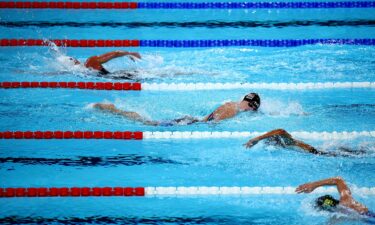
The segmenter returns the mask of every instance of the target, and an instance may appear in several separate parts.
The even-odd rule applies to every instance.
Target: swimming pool
[[[189,9],[64,9],[0,9],[1,39],[140,40],[142,46],[122,49],[140,52],[144,60],[133,63],[128,58],[120,58],[105,64],[109,71],[133,70],[137,72],[142,91],[93,90],[36,88],[0,89],[0,115],[1,131],[143,131],[143,140],[86,139],[56,140],[28,140],[0,139],[0,187],[177,187],[181,189],[146,189],[146,197],[28,198],[1,198],[0,222],[12,224],[74,224],[78,223],[108,224],[323,224],[331,217],[313,209],[312,202],[320,194],[302,195],[282,194],[278,188],[246,191],[235,187],[293,187],[302,183],[338,175],[344,177],[352,187],[354,196],[374,210],[373,189],[357,189],[365,187],[375,187],[373,172],[375,167],[374,129],[375,121],[374,99],[375,48],[372,41],[375,36],[373,7],[358,8],[296,8]],[[76,47],[2,46],[0,52],[1,63],[0,81],[97,82],[129,82],[98,77],[81,67],[73,67],[65,58],[71,56],[83,61],[90,56],[118,49],[120,47]],[[93,102],[112,102],[122,109],[134,110],[154,120],[166,120],[188,115],[203,118],[224,102],[240,100],[246,93],[258,92],[263,101],[259,113],[242,113],[237,117],[217,123],[197,123],[189,126],[153,127],[92,109]],[[328,151],[336,151],[341,145],[364,151],[364,154],[335,157],[316,156],[291,150],[285,150],[261,144],[247,151],[242,145],[256,132],[264,132],[277,128],[283,128],[297,135],[309,144]],[[357,44],[317,44],[292,47],[296,40],[312,41],[316,39],[366,39],[371,41]],[[212,47],[183,47],[187,40],[212,40]],[[240,46],[217,46],[235,42],[230,40],[260,40],[256,46],[244,44]],[[234,187],[230,189],[195,189],[189,192],[180,187]],[[181,47],[167,47],[165,40],[181,41]],[[291,43],[282,47],[270,47],[270,43]],[[232,84],[225,88],[217,83]],[[250,90],[243,84],[254,84]],[[347,222],[362,224],[364,220]],[[301,90],[301,83],[310,87]],[[193,82],[196,88],[187,88]],[[228,42],[218,42],[213,40],[229,40]]]

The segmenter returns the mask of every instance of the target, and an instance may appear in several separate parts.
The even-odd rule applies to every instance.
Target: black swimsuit
[[[110,78],[116,80],[134,80],[137,75],[135,74],[123,71],[117,73],[111,73],[103,67],[102,68],[102,69],[98,71],[98,76],[101,77],[105,77]],[[113,75],[108,75],[111,74]]]
[[[102,75],[106,75],[110,73],[111,72],[107,71],[103,66],[100,71],[99,69],[99,74]]]
[[[214,112],[212,113],[207,117],[207,121],[211,121],[215,119],[214,116]]]

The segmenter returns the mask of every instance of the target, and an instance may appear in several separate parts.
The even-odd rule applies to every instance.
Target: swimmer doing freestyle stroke
[[[237,102],[228,102],[220,106],[214,111],[210,114],[202,119],[198,119],[191,116],[187,116],[169,121],[155,121],[149,120],[143,117],[136,112],[125,111],[118,109],[112,104],[98,103],[94,105],[94,108],[98,109],[115,114],[123,116],[134,121],[140,122],[146,125],[157,126],[164,126],[183,125],[181,124],[187,125],[192,124],[198,122],[207,122],[212,121],[216,122],[230,118],[235,117],[238,113],[246,111],[257,111],[260,106],[260,96],[256,93],[248,93],[241,101]]]
[[[348,214],[352,211],[367,218],[375,219],[375,213],[370,211],[366,206],[360,203],[353,198],[351,192],[349,188],[346,184],[343,178],[339,177],[330,178],[321,180],[300,185],[296,188],[295,192],[300,193],[309,193],[313,192],[316,188],[329,185],[332,186],[336,186],[340,197],[339,199],[335,199],[332,195],[325,195],[315,199],[315,203],[314,207],[320,211],[341,213]]]
[[[264,134],[251,139],[243,145],[247,148],[251,148],[259,142],[263,140],[269,145],[273,145],[284,148],[295,148],[303,150],[303,151],[317,155],[334,156],[346,156],[364,154],[367,152],[365,150],[361,149],[357,151],[351,149],[347,147],[339,147],[340,153],[321,151],[310,145],[292,137],[292,135],[283,129],[275,129]]]
[[[83,65],[87,68],[98,72],[98,75],[104,77],[109,76],[110,72],[104,68],[103,64],[108,62],[113,59],[120,57],[127,56],[133,61],[135,61],[135,59],[141,59],[141,55],[139,53],[135,52],[130,52],[119,50],[115,51],[114,51],[103,54],[102,55],[89,57]],[[121,72],[120,76],[111,76],[111,78],[124,79],[132,79],[137,75],[129,72]],[[71,57],[69,57],[69,61],[70,60],[76,65],[81,65],[82,63],[76,59]]]

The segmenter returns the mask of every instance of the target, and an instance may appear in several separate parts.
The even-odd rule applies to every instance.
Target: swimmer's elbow
[[[331,182],[331,184],[339,185],[342,186],[340,185],[344,185],[346,186],[345,182],[343,178],[339,176],[335,177],[333,177],[329,179]]]
[[[289,135],[289,134],[286,130],[279,128],[280,129],[275,129],[274,132],[275,134],[280,135]]]
[[[333,178],[337,183],[341,182],[339,183],[345,183],[344,179],[342,177],[338,176]]]
[[[273,130],[277,132],[280,133],[286,133],[286,130],[280,128],[278,129]]]

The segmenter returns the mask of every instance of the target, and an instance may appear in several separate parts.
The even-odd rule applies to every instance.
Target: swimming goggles
[[[255,95],[253,94],[248,94],[250,95],[246,95],[243,100],[243,101],[247,101],[248,102],[248,106],[253,110],[257,110],[259,108],[260,104],[254,100]]]

